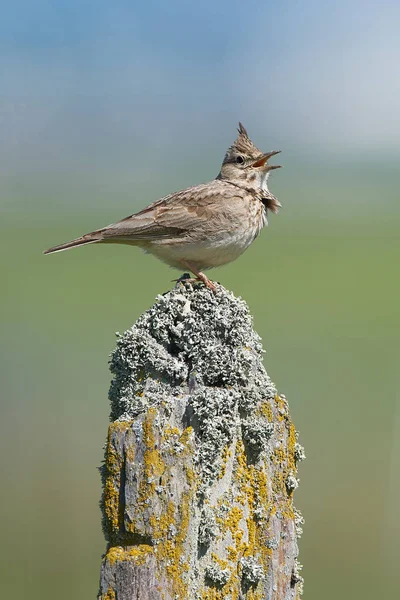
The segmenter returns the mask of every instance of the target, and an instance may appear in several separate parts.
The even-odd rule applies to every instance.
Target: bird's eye
[[[241,164],[242,164],[246,161],[244,161],[244,157],[239,155],[239,156],[236,157],[236,163]]]

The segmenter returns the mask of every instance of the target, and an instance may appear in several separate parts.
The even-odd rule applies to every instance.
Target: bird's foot
[[[205,274],[200,271],[199,272],[195,272],[196,277],[197,276],[196,280],[201,282],[209,289],[215,294],[217,290],[215,283],[208,279],[208,278]]]
[[[203,282],[203,284],[215,294],[217,290],[215,283],[208,279],[203,273],[199,272],[198,280],[202,282]]]
[[[215,284],[210,280],[208,278],[204,273],[200,272],[195,272],[196,278],[191,277],[189,273],[185,273],[177,279],[172,281],[183,283],[196,283],[200,282],[204,284],[207,288],[213,291],[213,293],[216,293],[217,289]]]

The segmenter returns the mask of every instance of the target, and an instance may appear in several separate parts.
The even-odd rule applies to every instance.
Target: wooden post
[[[111,362],[113,378],[110,390],[111,418],[102,471],[104,492],[101,503],[104,530],[108,545],[102,562],[99,598],[105,600],[286,600],[298,598],[303,588],[299,573],[297,538],[301,532],[302,515],[293,507],[293,493],[298,485],[296,463],[304,457],[284,396],[278,394],[263,366],[261,340],[252,327],[252,319],[246,304],[220,286],[216,295],[204,287],[179,283],[170,292],[157,298],[156,302],[132,327],[119,337]]]

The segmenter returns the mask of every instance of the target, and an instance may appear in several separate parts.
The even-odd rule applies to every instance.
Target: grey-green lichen
[[[305,460],[306,456],[305,454],[305,450],[303,446],[297,442],[296,442],[294,450],[294,455],[296,462],[300,462],[304,460]]]
[[[218,588],[222,588],[229,580],[231,574],[230,570],[226,568],[222,569],[219,565],[215,564],[210,564],[205,569],[205,574],[207,582],[210,586],[214,586]]]
[[[219,533],[219,529],[216,520],[216,515],[214,509],[213,511],[207,503],[203,508],[200,518],[200,521],[198,533],[198,541],[201,546],[208,546],[216,538]]]
[[[274,427],[273,423],[268,423],[258,417],[252,416],[242,420],[242,428],[243,438],[247,446],[252,453],[257,456],[263,451],[268,450],[268,441],[271,437]]]
[[[220,450],[232,441],[237,427],[242,426],[248,449],[256,454],[269,449],[267,445],[273,426],[249,415],[261,401],[272,400],[276,393],[276,388],[266,374],[262,362],[263,352],[260,337],[253,331],[252,318],[245,303],[222,288],[215,295],[205,288],[194,288],[188,284],[178,284],[173,290],[157,298],[156,303],[138,319],[134,326],[118,337],[116,349],[111,357],[110,368],[114,376],[110,388],[111,420],[129,420],[144,412],[149,407],[164,403],[171,405],[184,395],[187,403],[186,409],[199,441],[196,463],[202,472],[202,489],[214,480],[220,468]]]
[[[113,420],[131,418],[144,411],[148,405],[160,403],[171,391],[176,395],[189,388],[200,397],[215,388],[228,397],[224,401],[229,402],[229,390],[233,388],[232,394],[238,396],[235,400],[245,411],[260,401],[260,395],[272,398],[277,391],[263,370],[261,340],[252,327],[252,319],[245,302],[219,286],[216,296],[206,288],[194,288],[189,284],[179,284],[164,296],[158,296],[155,304],[138,319],[134,326],[118,337],[117,346],[111,357],[110,368],[114,376],[111,384],[110,393]]]
[[[240,562],[242,570],[242,578],[247,585],[254,585],[258,583],[260,579],[264,576],[264,572],[263,568],[260,563],[259,558],[254,557],[250,556],[241,558]]]
[[[293,474],[289,474],[286,480],[286,485],[287,489],[291,492],[298,488],[299,483],[298,480]]]
[[[291,580],[293,588],[296,584],[298,587],[298,594],[301,595],[303,594],[304,579],[300,573],[303,567],[303,565],[299,562],[297,558],[295,558],[293,571],[292,572]]]
[[[304,518],[302,514],[299,510],[295,508],[294,511],[294,518],[296,535],[298,539],[302,536],[303,532],[303,530],[302,526],[305,522]]]

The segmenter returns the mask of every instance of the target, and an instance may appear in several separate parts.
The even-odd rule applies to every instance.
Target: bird
[[[216,293],[216,284],[203,272],[236,260],[250,245],[268,223],[267,212],[277,213],[282,205],[269,190],[267,184],[270,172],[282,165],[269,165],[268,160],[281,151],[262,152],[251,141],[244,126],[239,121],[238,136],[225,154],[220,171],[215,179],[168,195],[154,202],[142,210],[108,226],[83,235],[76,239],[50,248],[43,253],[49,254],[84,245],[114,243],[137,246],[172,267],[190,272],[196,277],[190,280],[200,282]]]

